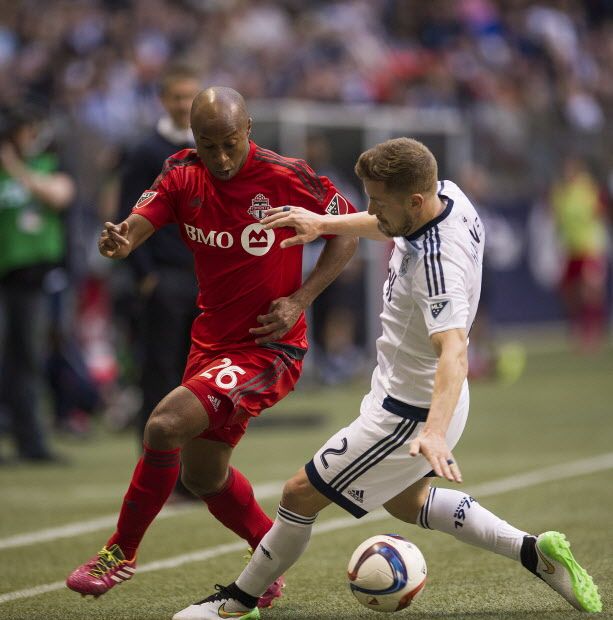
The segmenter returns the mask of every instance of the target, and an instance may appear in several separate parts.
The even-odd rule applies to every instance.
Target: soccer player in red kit
[[[326,177],[318,177],[303,161],[282,157],[249,141],[251,124],[242,95],[231,89],[218,87],[199,92],[192,105],[191,124],[197,148],[183,150],[168,159],[152,187],[143,193],[127,219],[119,224],[106,223],[98,243],[101,255],[111,258],[124,258],[163,225],[176,221],[184,241],[193,253],[199,287],[198,306],[202,311],[193,323],[191,349],[181,385],[164,397],[151,414],[144,432],[144,452],[136,467],[121,509],[116,530],[98,554],[74,571],[67,579],[68,587],[82,594],[100,595],[133,576],[136,568],[136,551],[145,532],[166,501],[178,478],[180,465],[185,486],[204,500],[213,516],[255,548],[273,523],[256,502],[250,482],[229,464],[232,451],[246,430],[249,420],[287,395],[298,380],[307,346],[304,310],[338,274],[357,248],[356,238],[330,237],[312,273],[302,282],[301,246],[282,251],[279,243],[294,233],[289,229],[265,230],[260,222],[268,208],[292,204],[320,213],[345,213],[354,209]],[[268,606],[282,592],[279,581],[260,600],[260,606]]]

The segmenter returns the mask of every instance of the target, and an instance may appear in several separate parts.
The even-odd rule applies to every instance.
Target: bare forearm
[[[462,482],[461,472],[447,444],[447,431],[458,402],[464,381],[467,375],[467,346],[465,328],[454,328],[449,330],[433,334],[430,339],[438,359],[431,404],[426,423],[417,436],[410,444],[410,453],[413,457],[420,453],[426,457],[436,475],[453,482]]]
[[[442,351],[435,377],[432,401],[425,428],[429,431],[434,431],[445,435],[458,402],[464,381],[467,375],[467,359],[465,350],[453,349],[449,351]]]
[[[55,210],[59,211],[65,209],[73,199],[75,194],[75,185],[71,178],[67,175],[60,173],[49,175],[40,174],[29,170],[25,166],[15,175],[17,180],[35,196],[39,200]]]
[[[340,236],[326,241],[326,244],[315,267],[298,291],[292,295],[293,299],[298,299],[303,308],[308,307],[327,286],[338,276],[355,252],[358,244],[356,236]]]
[[[125,220],[129,226],[128,239],[130,242],[130,251],[132,252],[148,239],[155,231],[155,229],[148,219],[137,214],[131,214]]]
[[[388,238],[379,230],[376,217],[368,214],[367,212],[360,212],[341,215],[327,215],[322,218],[321,222],[323,230],[323,234],[346,235],[367,238],[375,240],[385,240]]]

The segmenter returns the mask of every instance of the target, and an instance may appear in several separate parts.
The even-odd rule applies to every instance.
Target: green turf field
[[[198,504],[176,509],[154,523],[145,539],[139,557],[141,569],[135,579],[97,600],[83,599],[60,584],[71,569],[97,551],[106,540],[135,461],[135,442],[131,434],[111,435],[100,431],[94,441],[61,444],[60,448],[74,460],[71,467],[2,466],[0,474],[0,618],[25,620],[168,619],[178,610],[212,592],[212,584],[231,582],[243,565],[243,546]],[[529,353],[525,374],[515,384],[473,383],[470,421],[455,455],[464,473],[463,489],[473,493],[486,506],[519,527],[535,532],[556,528],[568,534],[576,557],[585,565],[599,585],[606,611],[600,617],[613,617],[613,536],[610,524],[613,507],[613,348],[588,358],[558,351]],[[288,573],[286,594],[274,609],[263,612],[263,619],[346,619],[379,617],[355,603],[346,585],[345,570],[349,556],[360,541],[379,532],[395,532],[410,538],[422,549],[430,572],[424,593],[413,608],[395,617],[487,619],[560,619],[580,617],[569,605],[516,563],[455,542],[451,537],[375,516],[375,521],[356,521],[334,506],[321,515],[317,523],[330,525],[328,531],[317,532],[301,562]],[[300,390],[267,415],[273,423],[285,418],[296,421],[296,425],[253,428],[237,450],[235,462],[260,489],[264,508],[273,514],[279,497],[275,486],[301,466],[330,433],[355,416],[365,384],[340,389]],[[320,425],[300,426],[304,415],[323,414]],[[91,531],[56,530],[80,524]],[[497,486],[484,484],[502,480]]]

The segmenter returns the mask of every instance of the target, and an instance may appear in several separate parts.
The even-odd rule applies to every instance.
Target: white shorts
[[[430,464],[422,454],[412,458],[409,454],[408,443],[417,436],[424,424],[428,410],[405,404],[388,396],[382,403],[370,392],[363,399],[358,418],[331,437],[305,466],[308,479],[318,491],[358,518],[379,507],[422,478],[432,473]],[[453,449],[461,436],[466,422],[469,406],[468,390],[465,386],[450,423],[446,437],[449,448]]]

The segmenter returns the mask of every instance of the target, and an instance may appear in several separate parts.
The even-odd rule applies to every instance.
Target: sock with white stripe
[[[253,596],[260,597],[273,582],[298,560],[307,547],[316,516],[307,517],[297,514],[279,506],[277,516],[272,527],[263,538],[254,553],[249,563],[235,582],[240,589]]]
[[[460,491],[444,488],[432,487],[425,503],[418,516],[417,524],[426,529],[438,530],[452,535],[461,541],[519,561],[523,540],[528,533],[515,528],[480,505],[475,499]]]

